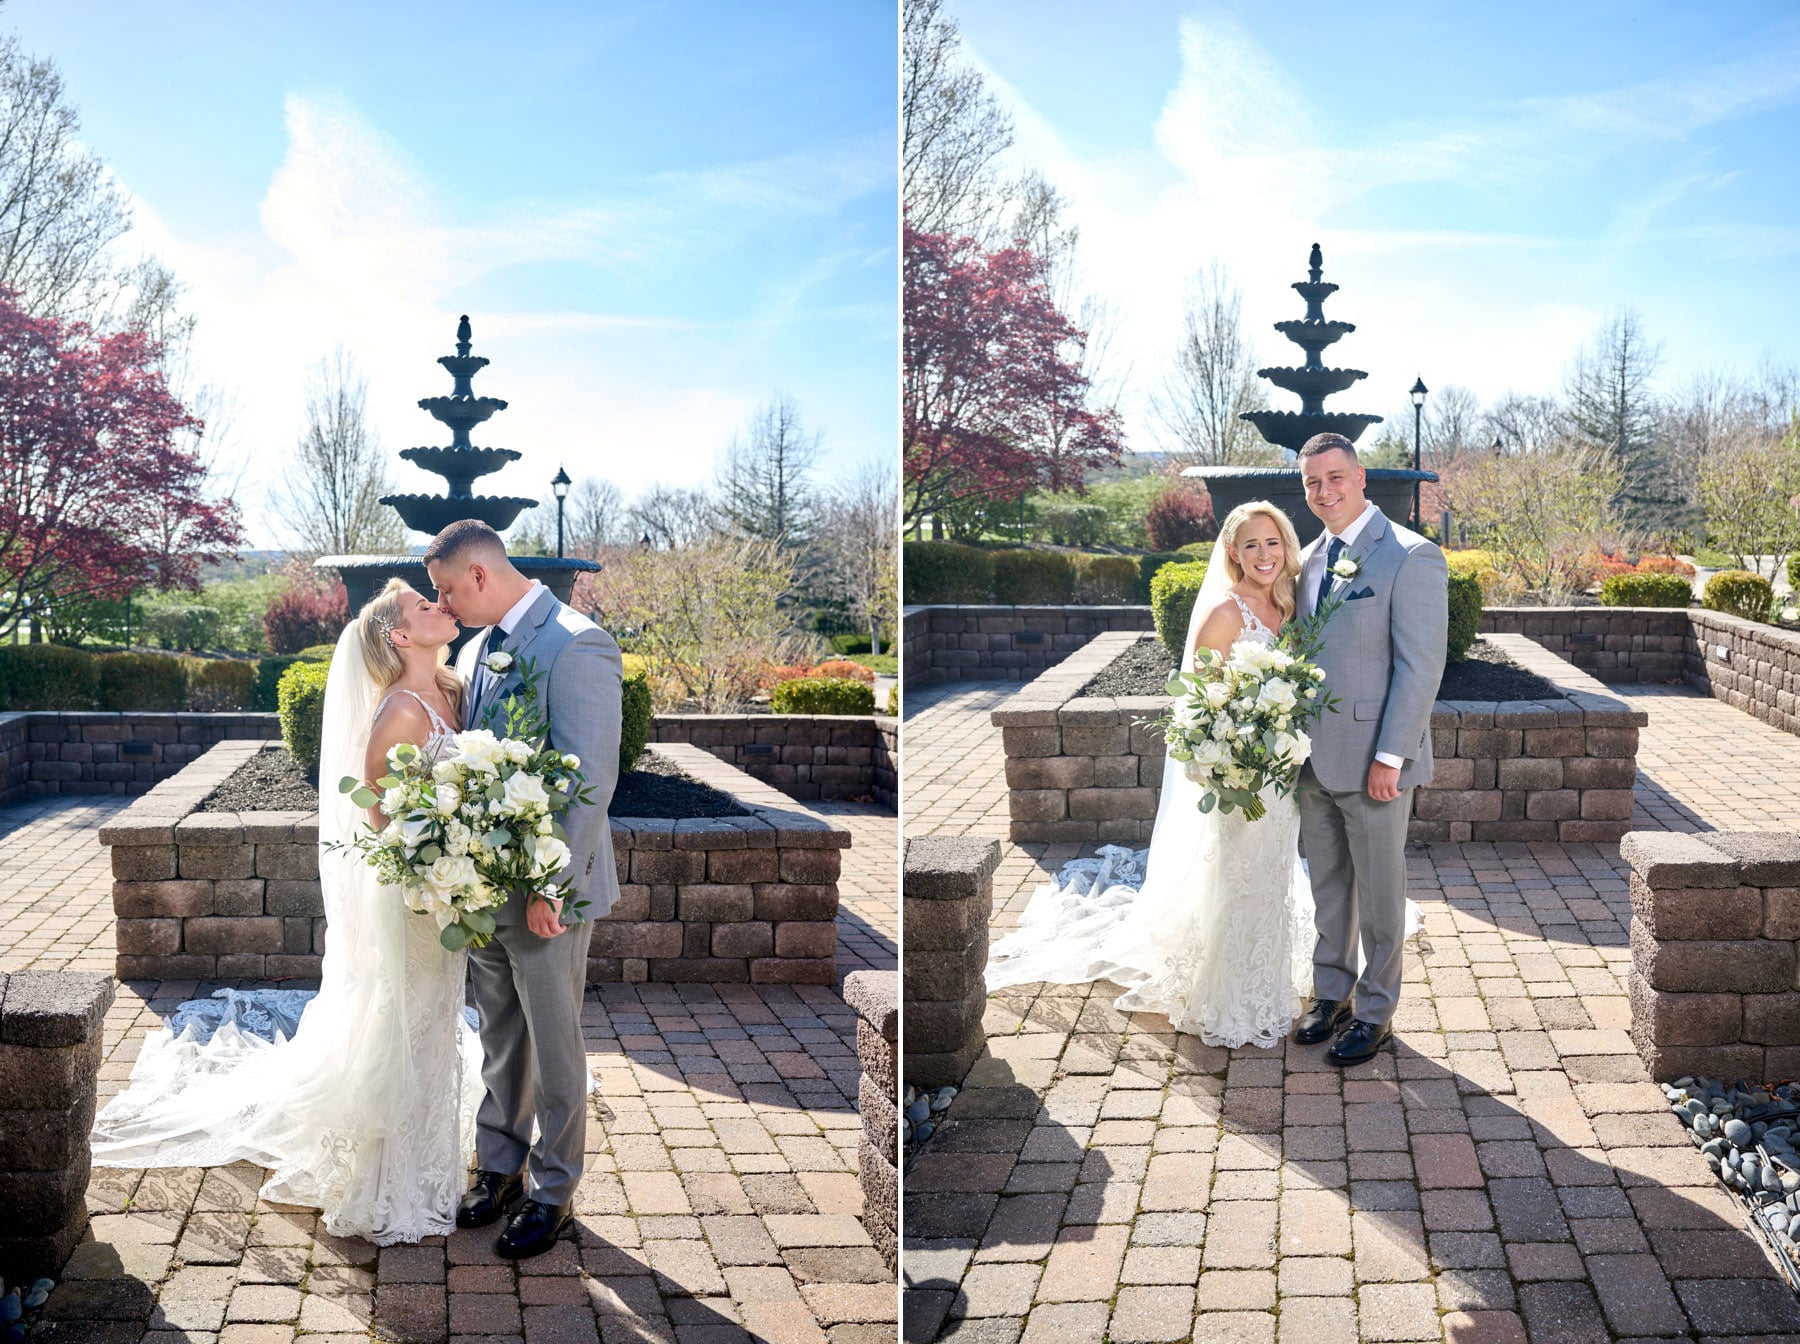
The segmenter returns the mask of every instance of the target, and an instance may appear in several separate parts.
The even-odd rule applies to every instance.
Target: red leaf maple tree
[[[41,604],[61,596],[120,597],[133,585],[197,588],[199,563],[236,545],[242,538],[234,501],[207,498],[205,466],[196,454],[177,445],[177,435],[203,428],[170,391],[157,365],[159,347],[142,332],[99,333],[84,324],[24,313],[14,292],[0,288],[0,630],[13,627],[29,603]]]
[[[974,240],[906,228],[904,239],[903,431],[906,492],[904,527],[970,496],[1013,499],[1034,488],[1081,491],[1087,472],[1117,462],[1124,446],[1117,412],[1088,407],[1089,380],[1067,355],[1080,353],[1087,336],[1054,305],[1043,260],[1021,244],[986,253]]]

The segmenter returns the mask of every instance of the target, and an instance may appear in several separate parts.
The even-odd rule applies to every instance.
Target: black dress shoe
[[[492,1171],[477,1170],[469,1188],[459,1203],[455,1221],[459,1228],[475,1228],[493,1223],[505,1214],[523,1195],[523,1179],[521,1174],[506,1175]]]
[[[511,1260],[527,1258],[549,1251],[570,1220],[572,1213],[572,1202],[557,1207],[528,1198],[497,1240],[496,1253]]]
[[[1392,1035],[1391,1024],[1372,1024],[1356,1019],[1340,1034],[1325,1054],[1325,1058],[1335,1065],[1347,1067],[1365,1062],[1373,1058]]]
[[[1351,1008],[1349,1002],[1315,998],[1299,1019],[1293,1037],[1296,1043],[1306,1045],[1317,1044],[1331,1038],[1350,1018]]]

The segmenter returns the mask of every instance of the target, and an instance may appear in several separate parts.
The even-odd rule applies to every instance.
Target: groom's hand
[[[1372,799],[1378,802],[1389,802],[1397,798],[1399,792],[1398,781],[1400,774],[1399,768],[1376,761],[1371,763],[1367,781],[1367,792]]]
[[[560,919],[562,901],[556,898],[530,899],[527,906],[527,924],[530,931],[542,938],[549,939],[557,936],[565,931]]]

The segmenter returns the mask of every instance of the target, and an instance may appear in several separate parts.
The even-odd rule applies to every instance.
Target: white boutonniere
[[[513,656],[509,653],[502,651],[490,654],[482,661],[487,670],[496,675],[503,675],[511,669],[513,662]]]
[[[1332,574],[1341,579],[1346,580],[1354,579],[1360,572],[1360,564],[1353,558],[1347,556],[1340,559],[1331,569]]]

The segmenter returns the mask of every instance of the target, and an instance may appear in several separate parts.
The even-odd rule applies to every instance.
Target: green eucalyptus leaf
[[[355,805],[366,809],[375,806],[380,800],[379,795],[364,786],[359,786],[351,795],[351,799]]]
[[[419,853],[419,861],[428,865],[437,861],[443,853],[440,847],[434,844],[423,846]]]
[[[457,922],[444,927],[439,936],[440,944],[448,950],[453,952],[463,949],[470,942],[470,931]]]
[[[346,775],[339,782],[339,793],[351,793],[360,786],[361,781],[352,776]]]

